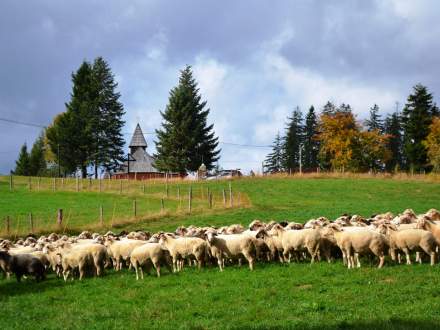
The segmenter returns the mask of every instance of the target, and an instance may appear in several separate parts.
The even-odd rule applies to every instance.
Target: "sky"
[[[369,108],[376,103],[384,115],[402,107],[413,86],[418,83],[426,84],[439,104],[440,78],[440,2],[433,0],[343,0],[313,1],[185,0],[101,1],[95,0],[61,1],[49,0],[29,1],[1,0],[0,8],[0,118],[47,126],[55,115],[64,111],[72,90],[71,75],[84,60],[91,61],[100,55],[108,62],[114,74],[126,113],[124,133],[128,142],[138,121],[146,135],[149,153],[154,153],[154,132],[161,124],[161,111],[165,110],[170,90],[177,85],[180,72],[186,65],[191,65],[202,96],[210,108],[209,118],[220,141],[222,167],[261,171],[261,165],[277,132],[284,133],[287,118],[297,106],[305,113],[312,104],[319,111],[328,100],[338,104],[349,103],[360,121],[368,116]],[[0,173],[8,173],[13,167],[22,143],[32,145],[41,128],[0,121]]]

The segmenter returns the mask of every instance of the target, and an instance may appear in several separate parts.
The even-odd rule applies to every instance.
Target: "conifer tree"
[[[402,120],[404,136],[404,152],[407,163],[407,168],[418,171],[421,169],[425,169],[428,167],[427,150],[423,143],[429,132],[429,127],[431,124],[434,116],[438,115],[438,109],[433,102],[433,97],[426,87],[420,84],[414,86],[412,94],[408,96],[407,102],[402,113]]]
[[[266,172],[271,173],[276,173],[284,171],[282,165],[284,160],[282,139],[280,136],[279,132],[278,132],[273,143],[272,148],[272,152],[268,154],[265,160],[264,164],[265,166]]]
[[[306,116],[304,130],[304,147],[303,164],[306,169],[315,169],[319,166],[318,162],[319,146],[319,142],[317,139],[318,127],[318,123],[314,108],[315,107],[311,106]]]
[[[289,116],[286,131],[286,135],[284,141],[284,162],[283,166],[286,171],[292,170],[293,172],[299,168],[300,160],[300,148],[302,148],[303,138],[302,114],[298,106],[294,111],[291,118]]]
[[[14,174],[24,176],[28,176],[30,172],[29,153],[28,155],[27,147],[26,143],[21,147],[20,152],[18,158],[16,162],[16,166],[14,171]]]
[[[98,177],[98,167],[102,166],[108,171],[114,171],[123,159],[123,153],[124,141],[122,133],[122,129],[125,123],[122,117],[125,113],[122,103],[119,101],[120,93],[116,91],[118,84],[115,82],[114,77],[108,64],[102,57],[97,57],[94,62],[92,68],[94,94],[95,112],[92,119],[93,125],[93,147],[94,151],[91,156],[91,161],[95,168],[95,177]]]
[[[402,132],[401,121],[399,113],[397,111],[387,116],[384,123],[384,132],[388,137],[387,147],[391,154],[390,159],[386,162],[385,169],[389,172],[391,172],[402,168],[403,164],[402,151]]]
[[[183,173],[190,171],[196,171],[203,162],[208,170],[212,169],[219,158],[218,139],[215,135],[212,124],[208,125],[207,121],[210,108],[205,109],[206,105],[206,101],[201,101],[201,96],[195,80],[192,73],[191,67],[187,66],[181,73],[178,86],[174,88],[170,91],[169,101],[165,111],[161,113],[163,119],[162,128],[156,131],[158,140],[155,142],[157,151],[155,163],[156,167],[163,171],[169,171]]]
[[[370,114],[369,119],[365,120],[365,125],[368,131],[371,132],[376,130],[379,132],[383,132],[383,122],[379,113],[379,108],[377,104],[373,104],[375,105],[370,109]]]
[[[46,174],[47,166],[45,157],[44,142],[44,133],[42,133],[36,140],[33,145],[29,157],[29,175],[34,176],[43,176]]]

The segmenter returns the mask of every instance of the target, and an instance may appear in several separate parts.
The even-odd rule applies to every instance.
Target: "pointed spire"
[[[144,136],[140,126],[139,123],[138,123],[136,127],[129,146],[130,148],[135,147],[141,147],[145,148],[147,147],[147,143]]]

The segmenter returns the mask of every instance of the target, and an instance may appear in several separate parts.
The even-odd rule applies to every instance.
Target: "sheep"
[[[18,282],[20,282],[23,275],[33,275],[38,282],[45,279],[45,268],[41,261],[37,258],[29,254],[20,254],[12,255],[5,251],[0,251],[0,264],[3,270],[8,273],[14,273]]]
[[[431,209],[425,213],[425,216],[429,218],[429,220],[434,221],[439,221],[440,219],[440,212],[436,209]]]
[[[107,251],[113,262],[116,271],[121,270],[122,268],[122,261],[130,258],[131,253],[133,249],[146,243],[146,241],[138,240],[125,239],[118,241],[112,239],[108,239],[105,243],[106,248],[107,246]]]
[[[79,280],[82,280],[85,274],[86,267],[91,264],[91,255],[87,250],[83,249],[75,249],[65,253],[58,253],[63,271],[62,273],[63,275],[64,281],[68,281],[67,280],[70,274],[74,269],[78,268],[79,272]]]
[[[159,242],[165,249],[169,250],[171,256],[173,261],[173,272],[181,271],[183,267],[183,263],[179,262],[188,257],[191,258],[195,258],[199,269],[201,269],[202,264],[208,251],[208,247],[206,242],[202,239],[197,237],[178,237],[180,238],[173,237],[173,235],[163,233],[159,235]]]
[[[435,258],[436,254],[435,250],[437,245],[435,238],[431,232],[425,230],[419,229],[408,229],[400,231],[396,230],[396,228],[392,226],[388,226],[388,233],[390,244],[390,253],[393,260],[396,260],[396,249],[404,252],[406,256],[407,265],[411,264],[410,251],[424,252],[430,256],[431,262],[431,266],[433,266],[435,262]],[[419,258],[419,262],[421,263],[421,258]]]
[[[426,230],[432,233],[435,239],[438,246],[440,246],[440,225],[437,224],[432,221],[430,217],[425,215],[417,221],[417,228]]]
[[[172,272],[170,265],[170,255],[168,251],[163,249],[159,243],[146,243],[142,245],[137,247],[132,251],[130,261],[132,266],[136,272],[136,281],[139,277],[138,271],[140,270],[142,280],[144,278],[143,271],[143,266],[147,266],[148,273],[152,264],[155,268],[157,273],[157,277],[160,277],[160,267],[162,263],[167,267],[170,272]]]
[[[361,266],[358,255],[371,252],[379,258],[379,263],[378,268],[382,268],[383,266],[385,256],[385,252],[388,247],[388,243],[386,237],[382,234],[368,229],[352,231],[347,231],[336,224],[332,224],[328,227],[332,229],[337,244],[341,251],[349,269],[354,267],[354,260],[357,259],[357,268]]]
[[[315,259],[319,253],[320,235],[320,229],[314,229],[290,230],[286,230],[279,226],[273,228],[275,231],[275,236],[279,236],[281,239],[283,249],[283,253],[284,259],[290,261],[290,255],[293,253],[298,260],[298,254],[306,251],[310,254],[311,258],[311,263],[314,263]]]
[[[216,257],[220,271],[224,271],[224,257],[235,259],[243,257],[248,261],[250,270],[253,270],[256,256],[256,252],[255,239],[249,235],[245,234],[236,234],[226,235],[218,234],[213,231],[206,232],[206,238],[212,254],[215,259]]]

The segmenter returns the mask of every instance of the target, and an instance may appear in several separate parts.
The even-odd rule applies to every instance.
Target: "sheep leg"
[[[355,253],[354,256],[356,260],[357,266],[357,268],[360,268],[361,266],[359,255],[358,253]]]
[[[403,251],[404,252],[406,257],[406,261],[407,265],[411,265],[410,253],[408,249],[406,248],[404,248]]]
[[[67,281],[70,271],[68,270],[64,271],[63,270],[63,275],[64,281]]]
[[[382,268],[384,263],[385,256],[383,254],[379,256],[379,263],[378,268]]]
[[[434,266],[435,262],[436,252],[432,251],[430,257],[431,257],[430,262],[431,262],[431,266]]]
[[[398,262],[400,265],[401,263],[401,256],[400,251],[397,256]]]
[[[218,265],[221,272],[223,271],[224,263],[224,262],[223,258],[219,257],[218,256],[217,261]]]
[[[134,266],[134,267],[136,275],[136,280],[139,280],[138,269],[137,265]]]
[[[416,262],[419,262],[419,264],[423,264],[422,263],[421,253],[420,252],[416,252]]]

